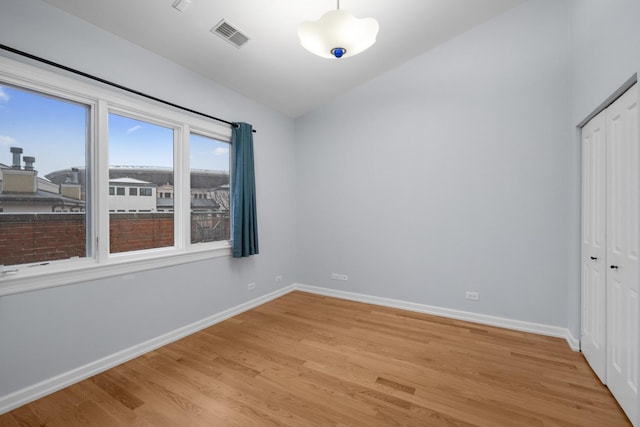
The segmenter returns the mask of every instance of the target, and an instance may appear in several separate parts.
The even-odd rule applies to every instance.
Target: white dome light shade
[[[318,21],[308,21],[301,24],[298,29],[298,34],[302,46],[309,51],[324,58],[344,58],[356,55],[371,47],[375,42],[379,27],[378,22],[372,18],[366,18],[360,19],[356,18],[344,10],[334,10],[324,14]]]

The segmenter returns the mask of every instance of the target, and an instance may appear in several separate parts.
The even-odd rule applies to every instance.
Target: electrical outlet
[[[254,290],[256,286],[255,282],[252,282],[248,284],[248,289],[249,291]]]
[[[275,278],[275,282],[277,283],[281,283],[283,278],[282,279],[282,275],[276,275]]]
[[[348,275],[344,274],[336,273],[331,273],[331,279],[334,280],[343,281],[347,281],[348,279]]]
[[[466,299],[476,301],[480,300],[479,299],[479,293],[477,292],[466,291]]]

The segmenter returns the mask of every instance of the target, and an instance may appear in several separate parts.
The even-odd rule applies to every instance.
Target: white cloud
[[[214,150],[213,154],[219,156],[226,155],[229,153],[229,149],[227,148],[222,147],[218,147]]]
[[[5,103],[9,101],[10,99],[9,95],[5,92],[3,87],[1,85],[0,88],[0,103]]]
[[[0,145],[5,146],[13,145],[17,142],[16,139],[10,136],[4,135],[0,135]]]
[[[129,134],[133,133],[143,128],[143,126],[139,125],[137,125],[132,127],[128,129],[127,129],[126,133]]]

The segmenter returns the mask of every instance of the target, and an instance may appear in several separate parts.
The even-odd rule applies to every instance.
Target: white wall
[[[2,43],[99,76],[193,109],[229,120],[247,121],[255,127],[255,150],[261,255],[247,259],[220,258],[107,279],[0,297],[0,400],[7,395],[227,309],[293,282],[295,271],[295,235],[292,225],[295,217],[294,160],[294,128],[291,120],[179,66],[58,10],[38,0],[3,0],[0,16],[0,39]],[[247,292],[248,282],[257,282],[256,291]],[[276,286],[275,274],[283,274],[283,283]]]
[[[543,324],[567,327],[568,252],[567,245],[568,224],[567,69],[567,3],[548,0],[528,2],[353,90],[332,103],[299,119],[296,123],[298,281],[302,283]],[[332,271],[349,275],[347,283],[329,280]],[[465,290],[480,292],[480,302],[465,301]]]
[[[575,127],[635,73],[640,73],[640,3],[636,0],[610,0],[605,2],[597,0],[571,0],[569,4],[570,18],[570,49],[571,53],[570,84],[570,113],[569,122],[571,138],[572,158],[571,171],[574,182],[580,180],[580,167],[579,132]],[[571,325],[579,325],[580,314],[579,259],[579,227],[573,227],[571,239],[573,267],[572,276],[578,279],[570,281],[574,285],[569,290],[569,313]],[[572,205],[571,211],[573,220],[579,220],[580,198],[579,192],[574,192],[571,197]],[[640,426],[640,418],[635,423]]]

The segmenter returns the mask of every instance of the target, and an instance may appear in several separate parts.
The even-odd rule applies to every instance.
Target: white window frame
[[[89,233],[87,241],[87,257],[44,262],[34,267],[19,264],[15,272],[0,273],[0,296],[82,282],[219,257],[231,256],[231,241],[209,242],[190,244],[190,191],[189,136],[191,132],[231,143],[231,127],[185,111],[118,90],[46,70],[0,56],[0,82],[88,106],[90,112],[86,168],[87,174],[87,211],[86,222]],[[109,217],[108,116],[110,112],[174,128],[174,221],[174,246],[169,247],[109,254]]]

